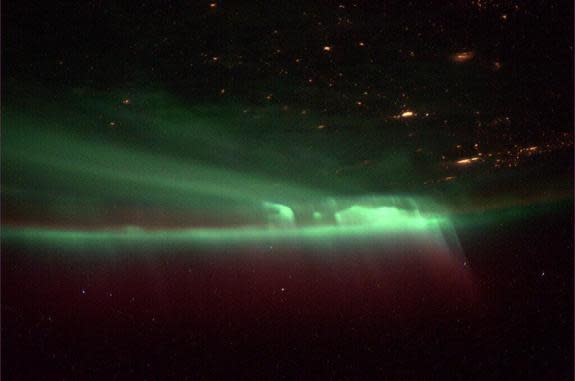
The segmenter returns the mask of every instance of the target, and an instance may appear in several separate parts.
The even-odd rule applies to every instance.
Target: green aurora
[[[121,91],[102,93],[76,90],[47,96],[17,96],[3,111],[2,192],[4,207],[3,241],[78,248],[102,245],[150,245],[160,247],[188,246],[219,247],[241,243],[267,245],[271,242],[315,242],[324,247],[352,238],[413,234],[428,235],[436,242],[457,242],[452,225],[453,214],[412,185],[419,179],[439,171],[429,163],[412,158],[410,143],[388,140],[406,126],[399,123],[382,133],[372,118],[358,121],[340,115],[290,114],[275,106],[247,106],[229,101],[189,106],[185,101],[161,92],[148,92],[133,98]],[[354,146],[344,132],[319,130],[314,127],[322,123],[354,124],[367,135],[363,147]],[[473,181],[445,191],[452,207],[466,203]],[[476,217],[458,217],[468,227],[493,219],[493,214]],[[363,168],[354,164],[377,155],[376,164]],[[359,215],[350,219],[337,220],[338,213]],[[159,209],[165,215],[161,222],[153,220]],[[520,206],[513,216],[522,219],[524,208]],[[376,150],[383,138],[387,150]],[[175,221],[170,221],[170,215],[181,216]],[[383,193],[395,196],[373,196]],[[169,227],[161,225],[167,219]]]

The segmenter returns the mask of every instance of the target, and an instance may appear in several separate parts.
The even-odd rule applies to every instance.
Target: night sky
[[[573,373],[573,4],[567,1],[190,1],[56,1],[8,0],[2,8],[2,376],[9,380],[62,379],[502,379],[569,379]]]

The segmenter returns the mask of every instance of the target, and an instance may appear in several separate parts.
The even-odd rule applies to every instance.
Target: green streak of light
[[[20,244],[26,247],[37,248],[43,247],[74,250],[97,250],[134,248],[154,250],[181,248],[217,249],[247,246],[258,246],[266,248],[272,245],[283,244],[294,247],[337,248],[340,243],[360,245],[375,241],[384,243],[384,249],[386,240],[396,242],[406,237],[411,241],[420,239],[443,250],[448,249],[443,235],[449,231],[449,221],[440,217],[427,218],[421,217],[405,218],[399,220],[382,221],[378,223],[328,226],[312,226],[285,228],[263,227],[221,228],[201,228],[170,230],[148,230],[132,227],[122,229],[94,231],[62,230],[38,228],[26,228],[4,227],[2,233],[3,242]]]

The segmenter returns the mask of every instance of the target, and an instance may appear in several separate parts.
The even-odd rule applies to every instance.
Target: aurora
[[[266,247],[273,245],[295,246],[319,249],[332,249],[351,245],[357,249],[376,242],[384,252],[387,247],[396,246],[398,242],[409,243],[419,242],[430,250],[434,249],[445,254],[458,252],[458,248],[449,246],[457,243],[457,238],[449,220],[443,216],[420,215],[418,210],[408,211],[389,206],[376,208],[354,205],[335,213],[336,224],[322,224],[316,220],[312,225],[296,226],[290,208],[291,215],[285,211],[288,207],[282,205],[283,217],[289,221],[277,222],[278,217],[270,213],[267,205],[262,226],[246,226],[213,228],[145,229],[135,226],[112,229],[102,229],[90,231],[26,227],[22,228],[7,227],[3,231],[6,242],[20,243],[27,247],[71,249],[75,251],[114,248],[137,248],[155,251],[178,248],[215,249],[248,247]]]
[[[243,138],[237,130],[250,134],[258,122],[250,118],[239,120],[233,115],[243,108],[235,105],[213,107],[201,106],[188,107],[176,98],[160,93],[151,93],[129,102],[120,94],[94,95],[92,103],[85,105],[68,93],[56,101],[44,100],[34,113],[24,112],[24,104],[9,105],[3,115],[4,141],[3,198],[10,201],[10,210],[3,228],[3,241],[36,246],[83,248],[139,246],[154,249],[181,247],[217,248],[253,245],[267,246],[279,243],[321,248],[336,247],[350,240],[355,245],[368,245],[376,241],[388,246],[409,236],[435,245],[443,252],[457,251],[457,239],[447,210],[427,197],[398,193],[394,195],[376,194],[361,186],[361,181],[345,181],[330,174],[336,173],[340,161],[319,137],[313,138],[323,148],[295,151],[283,141],[255,134],[249,139]],[[278,130],[288,131],[302,121],[277,114]],[[242,153],[247,145],[252,148],[247,154]],[[272,108],[260,112],[277,113]],[[238,160],[225,159],[239,155]]]
[[[571,379],[573,366],[573,2],[504,0],[434,1],[128,1],[8,1],[3,14],[0,155],[1,380],[231,380],[242,379],[299,380],[412,380]]]
[[[395,181],[408,184],[430,172],[401,151],[394,149],[393,154],[381,154],[381,164],[360,169],[341,165],[345,160],[334,148],[344,149],[345,136],[328,136],[315,130],[304,139],[293,129],[304,128],[319,115],[288,116],[273,107],[250,108],[247,115],[245,106],[233,102],[215,105],[187,105],[182,100],[163,92],[145,92],[130,100],[119,90],[111,93],[91,93],[89,102],[80,101],[75,90],[45,100],[19,98],[3,112],[3,198],[7,203],[3,227],[2,241],[29,245],[79,249],[136,247],[156,250],[192,248],[215,249],[255,246],[293,245],[324,250],[350,244],[354,247],[378,245],[384,251],[397,251],[400,242],[425,242],[446,255],[463,258],[454,226],[454,219],[460,228],[471,227],[489,219],[497,218],[498,212],[473,216],[473,209],[469,210],[469,185],[455,185],[441,193],[441,200],[410,191],[407,185],[387,186],[387,194],[372,191],[378,186],[367,181],[373,179],[391,184]],[[276,130],[273,135],[257,133],[263,127],[257,114],[273,118]],[[374,122],[367,119],[362,122],[369,132]],[[407,244],[405,251],[419,251],[422,244],[417,249]],[[345,121],[351,118],[342,115],[331,118]],[[525,206],[513,214],[520,218]],[[33,113],[25,111],[34,103]],[[340,177],[342,169],[350,174]],[[289,140],[299,144],[285,144]]]

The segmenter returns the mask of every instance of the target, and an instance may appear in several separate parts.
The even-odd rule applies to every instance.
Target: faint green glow
[[[543,202],[532,202],[528,204],[510,205],[506,205],[496,208],[473,210],[455,215],[451,216],[451,220],[458,230],[476,230],[497,229],[500,227],[517,223],[521,221],[528,221],[551,215],[559,216],[566,211],[573,211],[573,200],[563,200],[555,200]]]

